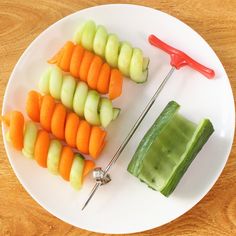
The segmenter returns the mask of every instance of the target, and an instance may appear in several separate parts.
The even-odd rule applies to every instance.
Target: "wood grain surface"
[[[66,1],[50,0],[0,0],[0,104],[2,104],[5,89],[11,72],[19,57],[35,37],[53,23],[67,15],[87,7],[109,3],[131,3],[149,6],[166,12],[180,19],[189,25],[204,37],[216,52],[224,66],[229,76],[234,95],[236,95],[236,0],[213,0],[209,1],[203,0],[177,0],[173,1],[163,0],[157,1],[153,0],[149,1],[102,1],[70,0]],[[208,194],[194,207],[187,213],[170,223],[158,228],[138,234],[136,235],[164,235],[169,236],[184,235],[199,236],[203,235],[226,236],[236,235],[236,146],[234,142],[230,157],[224,170],[217,182]],[[69,236],[76,235],[92,236],[98,234],[82,230],[65,223],[50,214],[35,202],[23,188],[17,179],[10,165],[6,155],[2,139],[0,137],[0,235],[17,235],[21,236],[26,235],[51,235]]]

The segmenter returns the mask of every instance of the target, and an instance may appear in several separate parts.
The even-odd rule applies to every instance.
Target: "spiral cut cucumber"
[[[49,94],[56,99],[60,100],[66,107],[73,110],[77,114],[82,117],[91,124],[94,125],[106,127],[109,125],[112,120],[116,119],[119,114],[120,110],[119,108],[113,108],[112,102],[107,98],[102,97],[94,90],[90,90],[85,82],[81,81],[77,82],[76,79],[71,76],[67,75],[63,76],[59,67],[53,66],[48,69],[42,76],[39,83],[39,88],[41,92],[45,94]]]
[[[75,45],[69,40],[63,47],[52,59],[47,61],[51,64],[57,64],[62,70],[66,72],[70,72],[72,76],[86,82],[90,88],[98,91],[103,94],[109,94],[109,98],[113,100],[121,95],[122,91],[123,77],[121,73],[118,69],[113,69],[106,63],[103,60],[100,56],[95,55],[89,51],[84,49],[81,45]]]
[[[2,118],[4,122],[9,128],[7,135],[7,140],[12,144],[15,149],[22,151],[23,155],[27,157],[32,159],[34,158],[41,167],[46,168],[53,174],[60,174],[63,179],[70,182],[73,188],[78,189],[82,188],[82,183],[84,178],[95,166],[94,162],[90,160],[85,160],[83,156],[78,153],[74,153],[71,148],[67,146],[63,146],[59,141],[55,139],[51,139],[49,133],[43,130],[38,129],[37,125],[30,121],[25,121],[23,116],[21,112],[16,111],[12,111]]]
[[[134,81],[138,83],[142,83],[146,81],[148,76],[148,70],[149,58],[143,56],[142,50],[138,48],[133,48],[129,42],[120,42],[118,36],[114,34],[108,34],[106,28],[103,26],[97,26],[91,19],[80,25],[74,35],[74,41],[78,44],[80,44],[88,50],[95,52],[98,55],[102,57],[113,67],[118,67],[122,74],[130,78]]]
[[[42,128],[51,133],[58,139],[63,140],[70,146],[77,149],[84,154],[88,154],[95,159],[99,157],[100,154],[104,147],[105,143],[106,131],[97,126],[90,125],[87,121],[80,119],[78,115],[73,112],[69,112],[63,104],[56,102],[52,96],[48,95],[42,96],[38,92],[34,91],[29,91],[27,98],[26,107],[26,111],[28,115],[32,120],[36,122],[40,122]]]

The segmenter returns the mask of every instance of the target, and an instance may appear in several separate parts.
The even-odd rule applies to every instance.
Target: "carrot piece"
[[[51,121],[53,114],[55,106],[55,102],[53,98],[49,95],[45,95],[44,97],[43,95],[42,102],[40,112],[40,122],[42,127],[46,130],[50,132],[51,130]]]
[[[64,146],[62,150],[61,155],[59,166],[59,172],[62,177],[67,181],[69,181],[69,179],[71,168],[73,162],[74,156],[74,154],[71,148],[67,146]]]
[[[84,52],[84,48],[82,46],[78,45],[77,44],[74,48],[71,58],[70,65],[70,72],[74,77],[78,78],[79,76],[80,67]]]
[[[57,103],[54,110],[51,121],[51,129],[52,133],[56,138],[60,139],[64,139],[65,135],[65,129],[66,113],[66,109],[61,103]]]
[[[55,64],[59,62],[60,62],[61,59],[64,52],[64,47],[60,49],[52,58],[47,61],[49,64]]]
[[[88,73],[92,60],[94,56],[93,53],[90,52],[85,50],[82,60],[80,67],[79,74],[79,76],[81,80],[86,82],[87,80]]]
[[[98,92],[103,93],[101,94],[105,94],[108,93],[110,80],[110,74],[111,70],[109,65],[106,63],[104,63],[101,68],[100,73],[98,78],[97,87]]]
[[[10,114],[10,122],[9,133],[12,144],[14,148],[18,150],[22,150],[23,146],[24,132],[24,119],[23,114],[17,111],[12,111]]]
[[[3,122],[8,128],[10,125],[10,120],[11,112],[6,113],[4,116],[2,116],[0,114],[0,121]]]
[[[40,130],[37,137],[35,145],[34,154],[35,159],[40,166],[46,168],[47,166],[47,157],[50,144],[50,139],[49,135],[46,131],[42,130]]]
[[[89,69],[87,78],[87,82],[90,88],[95,89],[97,88],[97,86],[99,75],[103,62],[103,61],[100,56],[95,55],[97,56],[94,56]]]
[[[96,126],[93,126],[91,132],[91,134],[89,144],[89,154],[95,159],[97,159],[105,144],[105,142],[104,141],[106,136],[106,132],[104,131],[100,128]]]
[[[82,176],[85,177],[87,175],[94,169],[95,165],[94,161],[90,160],[85,160],[84,165],[83,173]]]
[[[68,72],[69,72],[70,67],[70,63],[72,55],[73,50],[74,48],[74,44],[70,41],[68,41],[65,45],[64,47],[63,54],[60,61],[59,66],[63,71]]]
[[[89,152],[89,142],[90,138],[91,128],[90,124],[86,121],[85,120],[81,120],[78,129],[76,139],[76,145],[79,151],[84,152],[82,153],[88,154]]]
[[[111,72],[109,88],[109,98],[112,100],[120,96],[122,92],[123,77],[122,76],[121,72],[117,69],[112,69]]]
[[[39,122],[40,120],[40,110],[41,100],[42,96],[37,92],[32,90],[28,94],[26,104],[26,111],[30,119],[31,119],[36,122]]]
[[[72,147],[76,147],[76,138],[79,125],[80,121],[79,117],[74,113],[72,112],[67,114],[65,129],[65,139],[68,145],[70,145]]]

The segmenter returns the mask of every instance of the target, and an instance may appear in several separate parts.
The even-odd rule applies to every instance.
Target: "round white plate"
[[[59,176],[53,176],[45,169],[39,167],[35,162],[28,159],[8,145],[4,136],[4,143],[11,164],[18,178],[27,191],[38,203],[55,216],[75,226],[92,231],[104,233],[131,233],[150,229],[174,220],[194,206],[211,188],[219,176],[227,160],[231,147],[234,134],[234,117],[235,113],[232,93],[229,81],[221,63],[212,49],[195,31],[177,19],[162,12],[142,6],[122,5],[106,5],[89,8],[70,15],[55,23],[36,38],[23,54],[12,72],[5,94],[3,106],[3,114],[13,109],[24,111],[27,92],[31,89],[37,89],[38,78],[47,66],[46,62],[67,40],[71,39],[74,31],[79,22],[89,19],[93,19],[99,24],[105,25],[109,32],[116,33],[123,40],[130,41],[136,47],[142,48],[145,55],[150,57],[150,69],[148,83],[138,85],[125,78],[123,96],[113,103],[123,109],[120,117],[109,126],[108,131],[107,145],[97,165],[104,167],[110,159],[127,134],[129,130],[169,70],[169,56],[158,49],[153,47],[146,41],[149,34],[155,34],[163,40],[177,48],[182,50],[203,64],[215,70],[216,76],[214,80],[208,80],[198,73],[187,67],[175,72],[163,91],[122,154],[111,172],[112,182],[105,186],[101,187],[87,208],[82,213],[81,208],[94,183],[90,176],[87,180],[82,190],[78,192],[74,191],[67,182],[63,181]],[[155,119],[170,100],[174,100],[181,104],[181,113],[193,121],[197,122],[206,117],[210,118],[215,128],[215,132],[194,161],[171,196],[167,199],[159,193],[150,189],[128,173],[126,169],[129,162],[143,136]]]

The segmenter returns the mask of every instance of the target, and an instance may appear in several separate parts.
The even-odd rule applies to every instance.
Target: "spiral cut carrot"
[[[117,69],[113,69],[106,63],[103,60],[100,56],[95,55],[91,52],[86,50],[79,44],[75,45],[69,40],[64,46],[55,56],[48,60],[48,63],[53,64],[57,64],[62,70],[66,72],[70,72],[75,78],[79,78],[83,81],[87,82],[88,86],[92,89],[94,89],[103,94],[109,94],[109,98],[113,100],[121,95],[122,91],[123,78],[121,72]]]
[[[92,125],[100,126],[101,125],[105,128],[110,124],[112,120],[116,119],[119,113],[120,108],[113,108],[112,102],[107,98],[101,97],[97,91],[89,89],[87,84],[83,81],[78,81],[71,76],[67,75],[63,75],[62,71],[59,67],[55,66],[50,66],[43,74],[40,79],[39,84],[39,88],[41,92],[45,94],[50,94],[54,98],[61,101],[63,105],[67,108],[71,109],[77,114],[82,117]],[[35,106],[32,116],[36,116],[39,112],[39,107],[40,103],[44,103],[44,101],[41,101],[37,94],[33,91],[31,91],[32,95],[32,100],[27,101],[28,107]],[[55,103],[51,102],[46,106],[42,106],[47,112],[42,113],[46,115],[45,119],[44,128],[48,131],[51,121],[51,114],[54,110]],[[117,82],[116,77],[119,77],[119,71],[115,69],[111,75],[111,82],[110,80],[111,89],[110,90],[113,97],[117,96],[120,92],[116,87]],[[50,96],[46,99],[52,99]],[[102,90],[103,88],[102,84],[101,86]],[[57,109],[61,109],[58,106]],[[106,70],[106,66],[104,70]]]
[[[15,111],[11,111],[11,112],[0,118],[6,124],[9,129],[9,140],[15,149],[20,150],[25,156],[34,158],[39,165],[44,168],[48,168],[49,171],[54,174],[60,174],[63,179],[70,182],[72,186],[76,189],[80,189],[82,185],[83,179],[94,169],[95,165],[94,161],[89,160],[85,160],[83,156],[77,153],[73,152],[72,148],[65,146],[63,147],[59,141],[55,139],[51,139],[49,133],[43,130],[39,130],[37,126],[33,122],[29,121],[25,122],[22,113]]]
[[[80,119],[76,113],[72,112],[68,112],[65,106],[60,103],[56,103],[54,99],[49,95],[42,96],[35,91],[29,91],[26,104],[26,110],[28,115],[32,120],[36,122],[40,122],[41,126],[47,131],[52,133],[55,137],[61,140],[65,140],[68,145],[74,148],[77,148],[81,153],[88,154],[95,159],[98,158],[105,144],[106,131],[96,126],[91,126],[87,121]],[[39,111],[35,115],[34,107],[39,107]],[[43,148],[47,147],[47,143],[45,143]],[[35,99],[36,96],[40,99]]]

